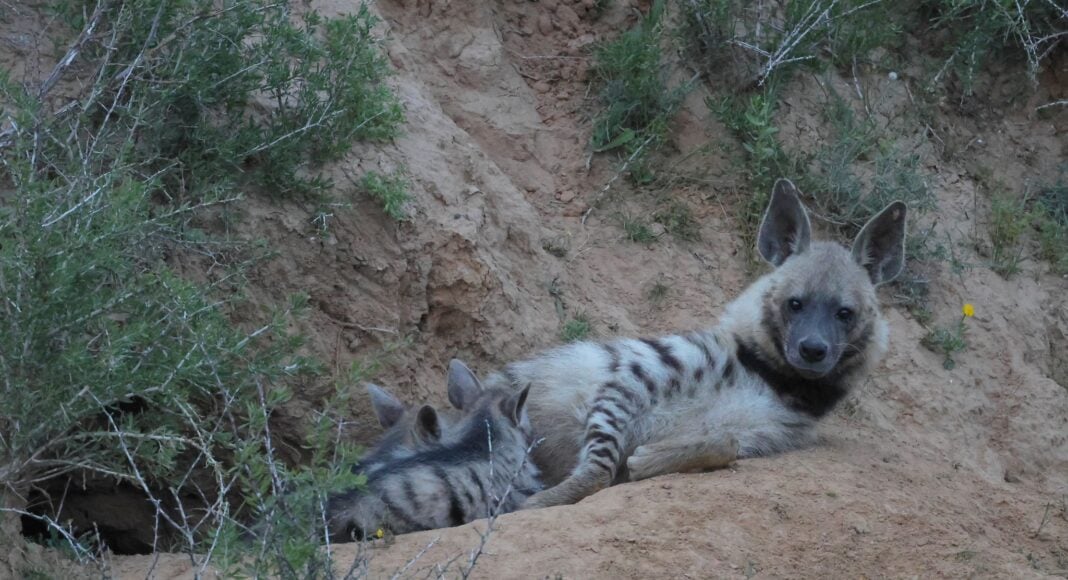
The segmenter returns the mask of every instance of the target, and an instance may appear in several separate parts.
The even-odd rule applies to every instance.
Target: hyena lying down
[[[396,534],[458,525],[493,515],[513,511],[541,487],[538,471],[529,457],[533,437],[526,406],[529,390],[484,389],[478,379],[461,361],[453,360],[449,370],[449,399],[462,413],[444,425],[433,407],[423,406],[414,417],[394,399],[403,412],[390,415],[391,430],[361,465],[367,477],[367,489],[351,491],[331,498],[328,505],[329,529],[332,541],[341,542],[364,538],[379,528],[387,528]],[[377,414],[383,400],[377,397],[373,394]]]
[[[529,410],[536,437],[545,439],[533,454],[547,485],[556,485],[528,499],[525,509],[572,503],[617,481],[642,479],[666,473],[722,467],[734,459],[766,455],[799,447],[812,441],[815,423],[864,378],[887,349],[888,327],[879,312],[875,287],[896,277],[903,267],[906,205],[893,202],[861,230],[850,251],[836,243],[810,240],[810,222],[792,183],[784,179],[776,183],[757,238],[760,255],[775,267],[730,303],[718,325],[710,330],[646,340],[627,339],[604,343],[583,342],[561,347],[529,360],[513,363],[486,381],[490,387],[530,388]]]

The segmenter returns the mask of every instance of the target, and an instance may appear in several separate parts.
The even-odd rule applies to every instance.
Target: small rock
[[[537,28],[539,32],[543,35],[550,35],[553,31],[553,25],[552,20],[550,15],[546,13],[542,13],[538,18]]]
[[[666,233],[666,229],[664,225],[659,223],[653,223],[648,228],[651,234],[657,237],[663,236]]]

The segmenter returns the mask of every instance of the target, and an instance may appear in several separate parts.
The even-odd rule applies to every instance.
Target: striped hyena
[[[364,472],[367,476],[366,488],[333,496],[328,503],[328,521],[331,540],[337,542],[363,538],[376,529],[387,528],[396,534],[458,525],[493,515],[514,511],[530,496],[541,489],[538,470],[528,456],[533,443],[531,426],[526,407],[529,389],[483,389],[481,382],[461,361],[450,362],[448,385],[450,403],[462,411],[449,425],[439,426],[435,439],[419,438],[414,447],[404,448],[412,452],[394,454],[394,459],[378,462]],[[424,405],[413,423],[420,432],[426,431],[425,423],[433,423],[436,409]],[[412,445],[411,441],[393,441],[390,445]]]
[[[720,467],[735,459],[771,454],[799,447],[813,441],[815,423],[865,377],[887,348],[888,328],[879,311],[875,287],[896,277],[903,267],[906,205],[894,202],[863,226],[850,251],[837,243],[810,240],[810,221],[792,183],[782,178],[775,185],[756,240],[760,255],[775,267],[728,305],[718,325],[711,329],[652,339],[626,339],[603,343],[583,342],[561,347],[531,359],[513,363],[487,379],[487,385],[530,389],[529,410],[536,437],[545,439],[533,453],[548,489],[531,497],[524,506],[530,508],[572,503],[614,482],[643,479],[661,474]]]

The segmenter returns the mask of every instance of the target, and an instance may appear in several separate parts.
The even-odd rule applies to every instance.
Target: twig
[[[628,158],[612,178],[604,186],[591,203],[589,208],[585,211],[581,220],[581,224],[585,225],[590,215],[610,189],[614,182],[618,180],[620,176],[624,174],[632,162],[637,159],[646,146],[655,138],[655,135],[650,135]]]
[[[1035,110],[1036,111],[1042,110],[1048,108],[1060,106],[1068,106],[1068,99],[1064,99],[1052,102],[1036,107]]]
[[[110,0],[98,1],[86,26],[64,56],[55,66],[47,79],[42,84],[37,93],[37,98],[42,100],[81,53],[85,45],[89,41],[96,29],[106,9],[110,5]]]

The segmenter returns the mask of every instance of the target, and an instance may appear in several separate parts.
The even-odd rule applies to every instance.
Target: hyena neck
[[[818,418],[828,413],[850,390],[852,374],[833,373],[824,377],[812,379],[806,378],[774,362],[775,358],[763,353],[759,347],[739,336],[735,336],[737,358],[740,364],[751,373],[756,375],[776,393],[788,406],[799,412]]]

